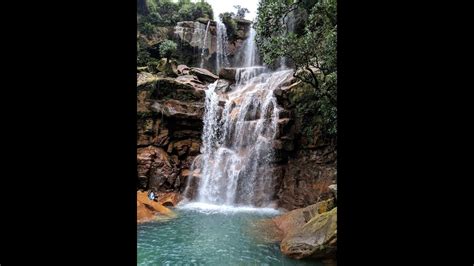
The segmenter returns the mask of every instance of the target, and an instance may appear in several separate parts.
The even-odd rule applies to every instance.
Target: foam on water
[[[242,206],[222,205],[218,205],[200,202],[192,202],[180,204],[175,208],[185,210],[194,210],[206,214],[222,213],[226,214],[246,212],[249,213],[257,213],[269,215],[275,215],[280,214],[280,211],[276,209],[268,207],[259,208],[251,206]]]

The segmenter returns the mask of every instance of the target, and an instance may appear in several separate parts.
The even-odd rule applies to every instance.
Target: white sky
[[[206,2],[207,2],[212,6],[214,14],[214,20],[218,19],[218,15],[221,13],[228,12],[234,12],[235,14],[236,10],[232,7],[235,5],[239,5],[247,9],[251,12],[246,14],[245,18],[249,20],[253,20],[255,18],[259,0],[206,0]]]

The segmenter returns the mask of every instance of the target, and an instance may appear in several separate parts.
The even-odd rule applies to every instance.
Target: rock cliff
[[[231,69],[223,69],[218,77],[204,69],[192,68],[179,65],[176,78],[142,72],[137,74],[137,151],[138,169],[137,188],[150,189],[169,192],[173,191],[183,193],[187,183],[192,163],[200,153],[204,108],[205,91],[208,85],[217,79],[219,89],[226,92],[236,81],[231,79],[235,72]],[[332,197],[333,193],[329,187],[335,182],[337,177],[336,140],[325,136],[316,127],[308,131],[298,113],[298,107],[294,101],[294,94],[304,85],[291,78],[281,87],[274,91],[276,98],[283,109],[280,113],[278,136],[272,145],[275,150],[275,158],[269,170],[277,177],[274,198],[279,207],[290,210],[304,207]],[[199,162],[197,162],[192,176],[200,178]],[[195,184],[191,184],[191,188],[188,192],[192,194],[196,189]],[[193,178],[194,183],[199,181]]]

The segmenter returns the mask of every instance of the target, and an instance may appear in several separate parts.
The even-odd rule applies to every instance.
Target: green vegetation
[[[236,36],[237,32],[237,24],[236,19],[244,19],[246,13],[249,13],[249,10],[246,8],[244,8],[239,5],[234,5],[236,6],[232,6],[236,9],[236,13],[232,12],[228,12],[222,13],[219,16],[219,17],[224,25],[225,23],[227,34],[229,40],[234,40]]]
[[[167,61],[168,63],[171,57],[177,50],[177,45],[174,41],[170,40],[164,40],[160,45],[159,52],[160,50],[160,55],[167,58]]]
[[[319,117],[325,133],[332,135],[337,133],[337,109],[336,105],[337,93],[337,72],[336,51],[337,33],[336,0],[262,0],[259,4],[257,21],[255,26],[257,34],[257,44],[266,64],[272,64],[284,56],[294,64],[295,70],[295,77],[308,84],[313,88],[312,93],[301,99],[307,99],[308,103],[299,102],[307,108],[315,108],[311,110]]]
[[[164,27],[168,27],[175,26],[180,21],[193,21],[199,18],[213,19],[213,11],[210,4],[203,0],[198,1],[195,3],[190,0],[180,0],[176,2],[171,0],[138,0],[137,5],[137,29],[138,33],[137,38],[137,66],[156,65],[160,55],[168,57],[173,56],[174,52],[166,56],[167,52],[173,50],[171,44],[167,42],[168,37]],[[155,45],[151,46],[147,40],[154,39],[154,44],[159,43],[159,51]]]
[[[202,18],[213,19],[213,11],[210,4],[203,0],[194,3],[189,0],[180,0],[176,2],[169,0],[146,0],[146,8],[139,8],[137,11],[140,16],[138,21],[139,31],[144,30],[145,23],[148,23],[155,27],[158,26],[173,26],[180,21],[190,21]]]
[[[219,16],[222,22],[226,27],[227,35],[230,40],[232,40],[237,31],[237,24],[235,20],[234,21],[235,14],[232,12],[224,12],[226,13],[221,13]]]

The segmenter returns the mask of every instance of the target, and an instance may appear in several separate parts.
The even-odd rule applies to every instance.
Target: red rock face
[[[187,75],[186,66],[180,66],[180,75],[176,78],[166,78],[144,74],[138,75],[137,96],[137,169],[138,178],[137,188],[148,189],[154,189],[158,192],[183,192],[188,176],[182,175],[182,171],[189,170],[193,160],[200,152],[201,141],[202,119],[204,108],[204,90],[209,83],[202,81],[195,75]]]
[[[204,107],[204,91],[206,87],[215,76],[199,69],[201,77],[185,73],[186,66],[180,66],[180,75],[176,78],[165,78],[143,73],[138,75],[137,96],[138,119],[137,128],[137,164],[138,177],[137,188],[153,188],[160,192],[173,192],[184,193],[190,174],[190,168],[195,158],[200,154]],[[296,87],[294,78],[290,78],[283,87],[274,92],[279,104],[283,108],[279,116],[277,139],[271,144],[274,149],[273,166],[263,171],[271,171],[275,179],[274,187],[270,189],[274,194],[274,199],[277,206],[289,210],[305,207],[333,196],[328,187],[336,180],[336,143],[334,139],[325,139],[318,128],[311,132],[301,133],[301,123],[295,116],[295,106],[291,104],[289,95],[292,89]],[[193,178],[189,180],[190,187],[186,192],[188,197],[194,197],[201,178],[198,166],[196,171],[192,173]],[[229,68],[221,71],[220,76],[235,77],[235,69]],[[233,82],[220,79],[224,83],[220,92],[224,98],[226,89]],[[255,117],[248,117],[249,120],[256,119],[264,114],[255,113]]]
[[[328,187],[331,185],[336,178],[336,168],[335,161],[326,162],[327,159],[335,155],[335,151],[332,151],[334,154],[330,156],[318,150],[310,151],[298,151],[295,157],[289,157],[287,163],[279,170],[283,172],[277,194],[279,206],[288,210],[292,210],[297,208],[301,208],[332,197],[333,194]]]

